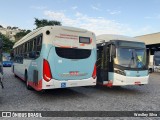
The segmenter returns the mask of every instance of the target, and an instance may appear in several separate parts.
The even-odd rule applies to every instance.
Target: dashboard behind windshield
[[[141,48],[143,49],[131,48],[127,48],[119,47],[121,48],[117,48],[117,55],[115,63],[123,67],[134,68],[144,68],[146,64],[146,56],[145,49]]]

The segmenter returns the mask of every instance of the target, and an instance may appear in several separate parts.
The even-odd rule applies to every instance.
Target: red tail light
[[[94,69],[92,75],[93,79],[97,78],[96,77],[96,73],[97,75],[96,70],[96,65],[95,63]]]
[[[52,78],[51,69],[50,71],[50,66],[47,60],[44,59],[43,62],[43,77],[45,81],[49,82]]]

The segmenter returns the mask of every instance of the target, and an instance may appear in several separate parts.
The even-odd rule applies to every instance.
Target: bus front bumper
[[[148,76],[138,77],[133,77],[125,76],[115,73],[113,73],[113,79],[108,82],[111,84],[113,85],[111,86],[119,86],[134,85],[142,85],[150,83],[149,82],[149,74]],[[107,84],[107,82],[106,82],[102,84]]]

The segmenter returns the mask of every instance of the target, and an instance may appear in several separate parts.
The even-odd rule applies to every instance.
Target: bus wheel
[[[121,86],[113,86],[114,89],[121,89],[123,87]]]
[[[46,92],[47,91],[43,89],[43,90],[40,91],[42,94]]]
[[[14,76],[17,78],[18,77],[14,72]]]
[[[25,70],[25,77],[26,87],[28,90],[32,90],[32,88],[29,84],[28,81],[27,72]]]
[[[149,68],[149,73],[152,73],[153,72],[152,68]]]

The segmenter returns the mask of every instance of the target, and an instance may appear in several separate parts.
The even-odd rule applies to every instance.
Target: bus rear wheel
[[[153,71],[153,69],[151,68],[149,68],[149,73],[152,73]]]
[[[29,85],[28,80],[28,76],[26,71],[25,73],[25,77],[26,87],[28,90],[32,90],[32,87]]]

